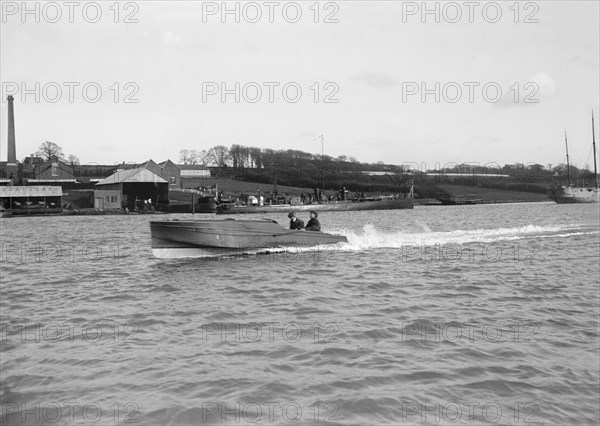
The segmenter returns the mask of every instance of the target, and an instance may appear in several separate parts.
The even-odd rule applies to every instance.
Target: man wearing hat
[[[318,222],[317,216],[318,218],[318,213],[315,211],[310,211],[310,219],[308,223],[307,224],[305,229],[309,231],[319,231],[321,230],[319,220]]]
[[[300,230],[304,229],[304,222],[296,217],[295,213],[291,212],[287,215],[290,219],[290,229],[293,230]]]

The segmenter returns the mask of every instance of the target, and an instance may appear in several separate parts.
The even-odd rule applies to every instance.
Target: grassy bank
[[[236,197],[243,193],[247,195],[256,195],[259,187],[262,193],[270,194],[273,189],[273,185],[267,185],[254,182],[240,181],[231,179],[219,178],[207,178],[202,181],[204,187],[218,186],[218,191],[223,192],[227,195],[236,196]],[[315,188],[290,187],[292,186],[277,185],[277,190],[280,194],[293,195],[299,195],[303,193],[312,193]],[[329,193],[334,191],[325,191]]]

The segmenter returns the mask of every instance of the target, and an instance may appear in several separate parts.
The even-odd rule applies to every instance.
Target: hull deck
[[[279,250],[288,250],[300,247],[311,247],[320,246],[324,249],[347,241],[347,237],[319,232],[290,230],[282,227],[276,222],[271,220],[242,220],[224,219],[226,220],[172,221],[151,222],[152,251],[156,257],[181,257],[216,256],[242,254],[250,252],[271,252]]]
[[[600,203],[600,193],[598,189],[586,187],[582,188],[572,187],[554,187],[549,190],[549,198],[559,204],[586,203]]]

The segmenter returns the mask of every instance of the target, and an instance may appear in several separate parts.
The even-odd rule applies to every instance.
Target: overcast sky
[[[52,4],[28,2],[31,12],[23,15],[22,2],[2,2],[1,57],[1,160],[6,160],[7,94],[15,96],[17,157],[20,161],[47,140],[59,144],[65,153],[79,156],[81,164],[177,160],[181,149],[207,149],[215,145],[240,145],[321,153],[321,144],[315,139],[323,133],[325,155],[350,155],[364,162],[425,163],[427,168],[450,163],[558,163],[564,161],[564,130],[568,133],[571,158],[577,165],[593,164],[591,153],[591,112],[593,108],[598,129],[600,56],[599,1],[484,2],[427,2],[431,13],[423,14],[422,2],[360,1],[319,2],[227,2],[232,13],[223,15],[222,2],[139,2],[79,3],[71,7],[60,1]]]

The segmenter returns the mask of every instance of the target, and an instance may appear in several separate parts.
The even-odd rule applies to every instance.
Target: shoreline
[[[144,212],[127,212],[123,210],[107,210],[83,209],[75,211],[69,211],[46,213],[38,212],[31,214],[12,214],[0,216],[1,218],[28,217],[49,217],[72,216],[108,216],[151,215],[158,215],[187,214],[191,215],[200,214],[216,214],[203,212],[191,213],[154,211]],[[415,199],[414,203],[415,207],[443,207],[484,205],[493,204],[522,204],[552,202],[549,198],[541,199],[526,199],[522,198],[510,199],[492,199],[466,204],[445,205],[433,198],[426,198],[422,199]],[[12,213],[9,210],[5,213]]]

